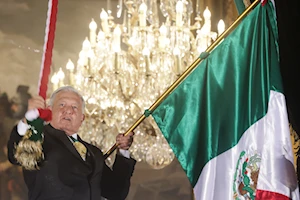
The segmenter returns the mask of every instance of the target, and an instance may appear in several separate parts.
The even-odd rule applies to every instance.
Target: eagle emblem
[[[259,154],[255,153],[247,153],[246,151],[242,151],[236,164],[236,170],[234,175],[233,192],[233,199],[236,200],[253,200],[255,199],[257,183],[260,167],[261,157]]]

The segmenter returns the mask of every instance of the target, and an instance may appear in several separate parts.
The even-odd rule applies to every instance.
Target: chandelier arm
[[[168,95],[173,92],[178,85],[194,70],[203,59],[202,60],[200,55],[186,70],[162,95],[156,100],[148,110],[151,113],[155,110]],[[205,53],[211,53],[212,50],[228,35],[234,30],[237,26],[251,11],[253,9],[262,1],[260,0],[255,0],[250,6],[246,8],[244,12],[221,34],[206,50]],[[134,130],[146,117],[144,113],[124,134],[125,136],[134,131]],[[113,151],[117,149],[117,144],[115,143],[104,155],[105,159],[110,156]]]

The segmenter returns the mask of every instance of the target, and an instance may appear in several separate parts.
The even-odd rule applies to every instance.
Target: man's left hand
[[[135,133],[131,132],[125,136],[123,135],[125,134],[118,134],[116,138],[116,143],[119,149],[121,149],[128,150],[132,144],[133,140],[133,136],[134,134]]]

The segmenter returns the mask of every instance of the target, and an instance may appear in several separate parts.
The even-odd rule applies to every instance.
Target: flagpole
[[[199,63],[203,60],[200,55],[185,71],[166,91],[162,94],[142,116],[124,133],[125,136],[131,132],[148,116],[146,112],[151,113],[155,110],[168,95],[173,92],[178,85],[197,67]],[[206,49],[205,53],[209,54],[221,41],[233,31],[237,26],[251,11],[253,9],[262,1],[260,0],[255,0],[250,6],[245,9],[245,10],[218,38]],[[115,143],[104,155],[105,160],[117,147],[117,144]]]

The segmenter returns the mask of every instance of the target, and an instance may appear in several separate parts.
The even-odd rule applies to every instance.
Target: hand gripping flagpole
[[[142,116],[124,133],[125,136],[129,134],[131,132],[147,117],[154,111],[169,94],[173,92],[178,85],[193,71],[203,59],[205,59],[218,44],[235,29],[238,25],[261,1],[263,5],[264,4],[266,0],[263,1],[259,0],[255,0],[250,6],[245,9],[245,10],[221,35],[207,48],[205,52],[201,53],[201,54],[185,71],[164,93],[156,100],[148,110],[146,110]],[[110,156],[113,152],[118,146],[116,142],[104,155],[105,159]]]

